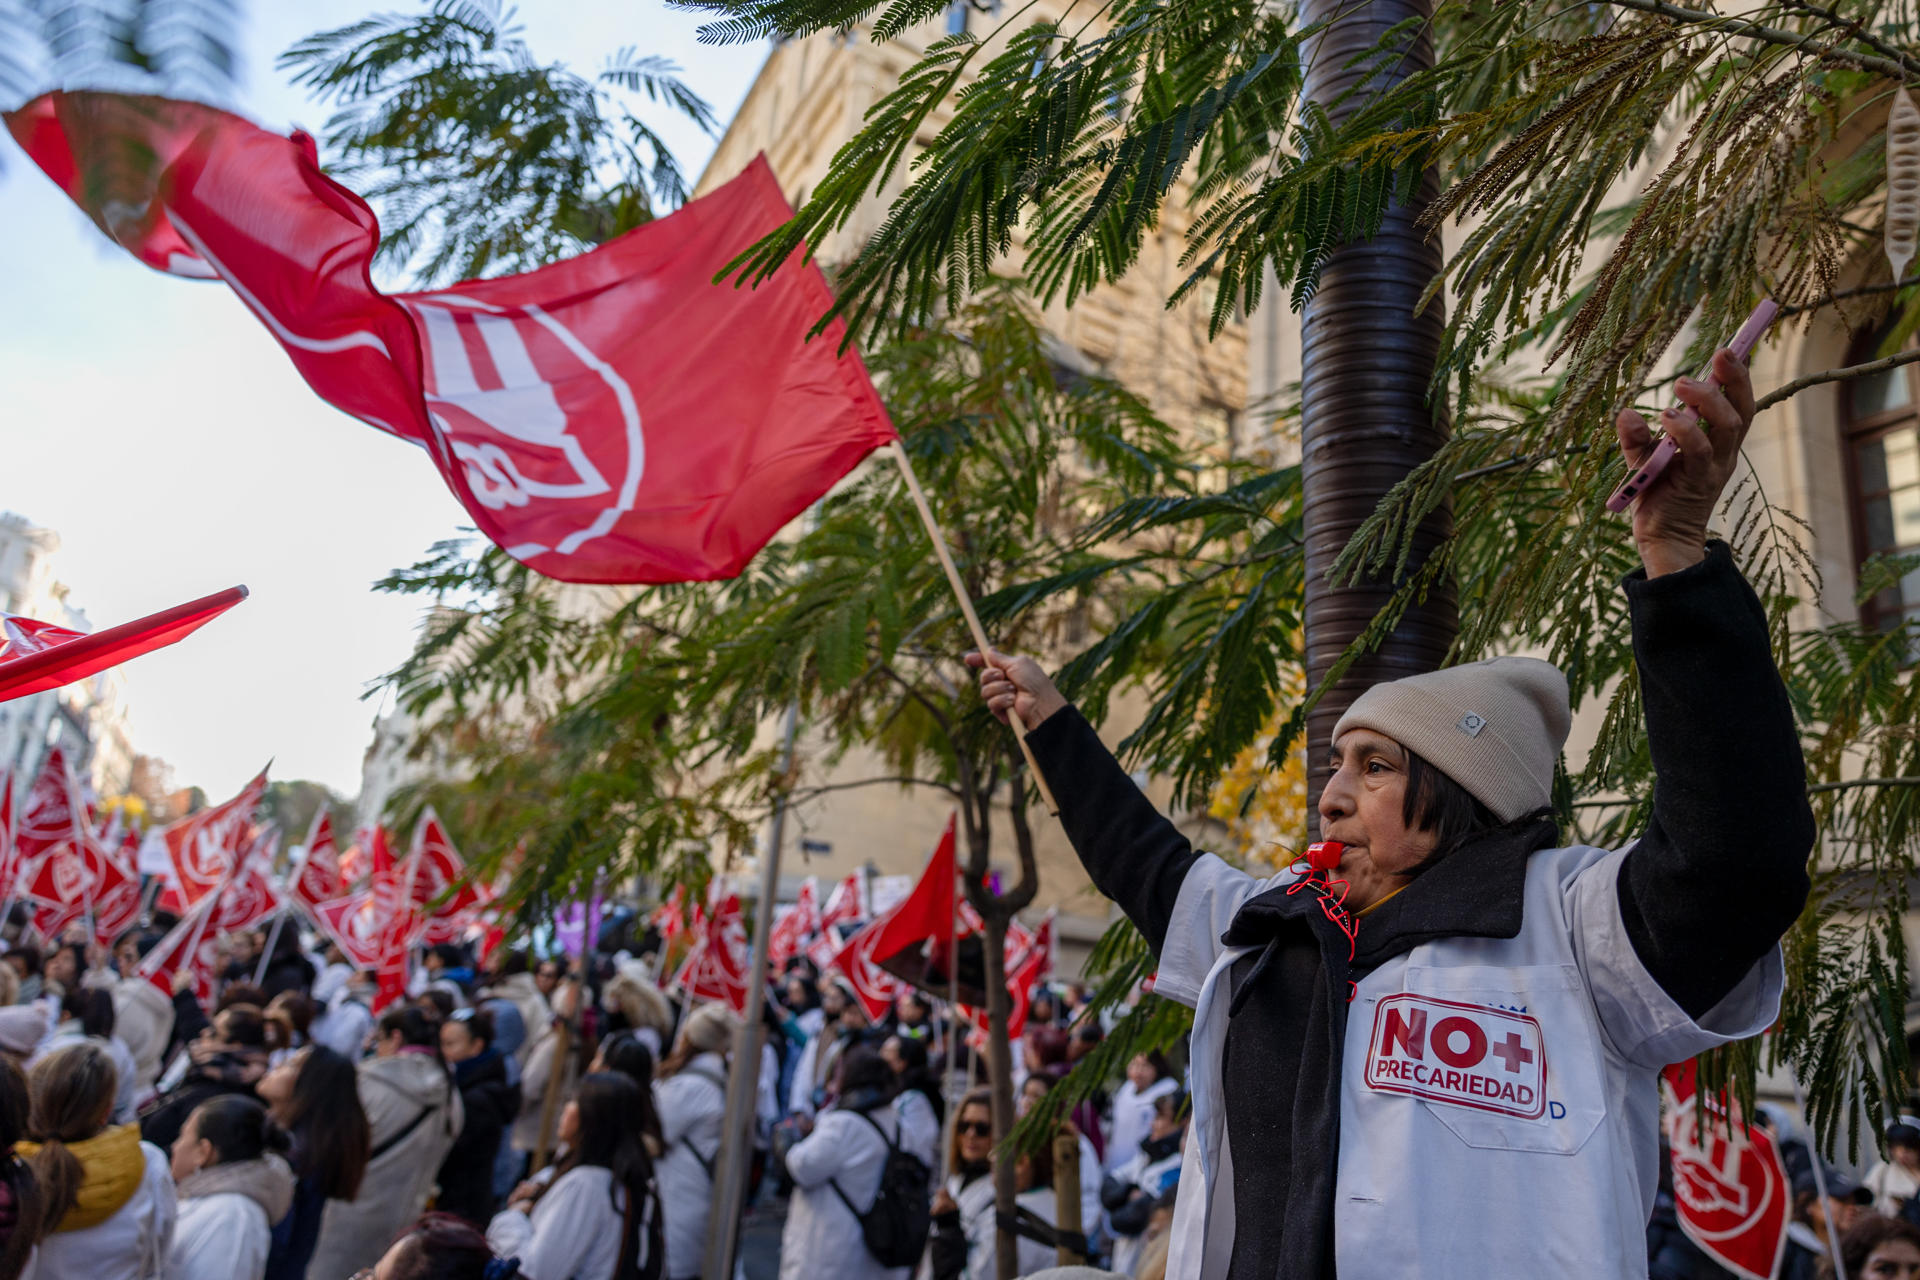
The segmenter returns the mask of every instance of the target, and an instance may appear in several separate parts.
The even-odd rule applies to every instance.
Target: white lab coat
[[[1179,1080],[1169,1077],[1157,1081],[1143,1091],[1137,1089],[1131,1080],[1125,1081],[1116,1092],[1112,1100],[1110,1134],[1106,1147],[1105,1173],[1113,1173],[1139,1153],[1141,1143],[1148,1135],[1155,1112],[1155,1104],[1159,1098],[1179,1089]]]
[[[604,1167],[582,1166],[563,1174],[538,1200],[530,1215],[517,1208],[497,1213],[487,1231],[489,1243],[500,1257],[518,1256],[521,1274],[529,1280],[607,1280],[614,1275],[622,1242],[624,1190],[615,1186],[611,1172]],[[642,1209],[639,1262],[644,1271],[649,1233],[645,1224],[655,1210],[651,1200]]]
[[[232,1191],[180,1200],[169,1280],[262,1280],[271,1243],[271,1232],[264,1209],[252,1198]]]
[[[877,1194],[888,1151],[887,1139],[862,1115],[830,1108],[819,1115],[813,1132],[787,1152],[786,1167],[795,1185],[781,1242],[780,1280],[813,1280],[828,1275],[834,1280],[905,1280],[911,1269],[883,1267],[867,1250],[860,1222],[834,1190],[834,1182],[856,1206],[866,1210]],[[901,1116],[890,1108],[880,1108],[869,1114],[895,1143],[901,1143]]]
[[[991,1175],[979,1177],[966,1184],[958,1173],[949,1176],[946,1186],[959,1211],[962,1232],[967,1242],[967,1261],[961,1280],[996,1280],[997,1252],[994,1185]],[[1023,1236],[1017,1239],[1017,1273],[1023,1276],[1057,1266],[1058,1251]],[[1057,1224],[1055,1199],[1052,1187],[1035,1187],[1016,1196],[1016,1202],[1051,1224]],[[923,1264],[919,1273],[923,1278],[931,1275],[931,1267]]]
[[[1759,1033],[1776,1017],[1785,974],[1778,948],[1758,962],[1736,989],[1696,1023],[1641,965],[1624,927],[1616,887],[1625,852],[1576,847],[1538,851],[1527,863],[1522,931],[1512,939],[1442,938],[1390,959],[1357,983],[1344,1042],[1334,1231],[1336,1267],[1343,1280],[1415,1276],[1646,1276],[1645,1230],[1657,1186],[1660,1069],[1716,1045]],[[1194,1007],[1192,1111],[1167,1273],[1169,1280],[1218,1280],[1226,1274],[1234,1236],[1233,1163],[1225,1129],[1221,1074],[1231,963],[1247,951],[1218,941],[1242,904],[1267,887],[1292,882],[1289,872],[1261,882],[1206,854],[1189,871],[1175,904],[1155,991]]]
[[[707,1053],[695,1056],[680,1072],[654,1083],[665,1151],[655,1165],[663,1202],[667,1280],[683,1280],[700,1274],[714,1192],[711,1170],[721,1145],[725,1102],[726,1063],[720,1055]]]
[[[176,1226],[177,1204],[168,1155],[152,1144],[140,1143],[145,1165],[142,1181],[130,1199],[110,1219],[83,1230],[50,1234],[41,1241],[34,1258],[22,1272],[22,1280],[165,1280]]]

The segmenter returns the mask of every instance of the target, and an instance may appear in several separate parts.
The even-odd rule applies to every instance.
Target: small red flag
[[[694,999],[725,1002],[737,1013],[745,1010],[749,978],[750,953],[747,947],[741,906],[737,895],[729,894],[704,921],[704,928],[672,983]]]
[[[852,873],[837,885],[829,897],[821,917],[822,929],[841,923],[853,921],[863,918],[861,886],[859,873]]]
[[[885,919],[869,924],[851,937],[832,959],[831,967],[843,975],[849,988],[860,1003],[871,1021],[882,1017],[903,983],[881,967],[876,958],[876,944],[885,925]]]
[[[317,811],[310,828],[299,873],[295,878],[291,893],[295,901],[310,911],[320,903],[342,896],[347,892],[347,882],[342,873],[330,816],[323,805]]]
[[[429,806],[422,814],[415,830],[409,870],[404,862],[394,873],[404,885],[410,878],[411,902],[425,920],[418,941],[429,945],[452,941],[462,936],[474,921],[473,911],[483,902],[478,888],[468,879],[466,866],[437,815]]]
[[[90,635],[12,614],[0,614],[0,702],[52,689],[100,672],[135,657],[175,643],[247,597],[247,589],[243,585]]]
[[[953,937],[955,925],[956,819],[951,816],[933,855],[910,894],[876,923],[878,930],[870,946],[870,953],[875,962],[884,962],[913,946],[932,938],[944,945]]]
[[[322,173],[309,136],[281,137],[201,104],[96,92],[58,92],[37,99],[6,118],[19,144],[109,235],[150,266],[180,275],[223,278],[276,336],[313,390],[347,414],[422,447],[479,528],[512,556],[547,576],[584,583],[650,583],[734,577],[768,540],[876,448],[898,439],[856,353],[838,351],[845,329],[837,320],[812,342],[806,335],[832,301],[817,264],[796,257],[753,289],[712,282],[730,260],[792,216],[764,157],[711,194],[577,257],[519,275],[463,282],[439,291],[385,296],[368,274],[380,229],[368,205]]]
[[[769,961],[773,966],[782,967],[794,956],[801,954],[807,943],[819,931],[819,915],[816,903],[816,880],[810,877],[801,887],[796,903],[779,911],[769,935]]]

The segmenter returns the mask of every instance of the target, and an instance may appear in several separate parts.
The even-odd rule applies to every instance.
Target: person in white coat
[[[812,1132],[788,1151],[785,1166],[794,1186],[781,1243],[779,1280],[808,1280],[829,1274],[837,1280],[905,1280],[911,1268],[884,1266],[868,1252],[859,1215],[867,1211],[876,1198],[891,1145],[902,1143],[901,1115],[893,1108],[894,1075],[874,1048],[860,1044],[841,1055],[834,1104],[818,1115]]]
[[[28,1065],[59,1049],[84,1040],[98,1044],[109,1056],[115,1068],[117,1083],[115,1104],[111,1118],[113,1124],[126,1124],[136,1120],[136,1061],[128,1046],[116,1036],[115,1006],[111,995],[106,989],[75,985],[60,997],[60,1017],[52,1033],[28,1061]]]
[[[296,1180],[284,1156],[289,1137],[269,1120],[264,1106],[242,1095],[228,1094],[205,1101],[192,1112],[170,1151],[179,1207],[168,1280],[263,1280],[274,1226],[289,1212]]]
[[[115,1031],[134,1059],[133,1090],[137,1099],[153,1091],[163,1064],[162,1060],[173,1031],[175,1011],[171,998],[148,978],[136,972],[143,944],[150,949],[162,935],[136,935],[130,931],[116,944],[115,957],[121,976],[111,989],[115,1018]]]
[[[1768,614],[1726,544],[1706,540],[1755,408],[1746,368],[1726,350],[1715,354],[1712,383],[1684,379],[1665,425],[1678,455],[1635,503],[1631,529],[1641,565],[1621,584],[1655,784],[1640,839],[1614,851],[1563,843],[1553,803],[1556,767],[1572,721],[1568,677],[1536,658],[1498,657],[1374,684],[1350,703],[1315,750],[1328,773],[1316,807],[1324,844],[1264,881],[1191,848],[1031,659],[972,653],[990,711],[1021,718],[1038,770],[1062,799],[1061,822],[1092,879],[1140,928],[1157,960],[1156,993],[1195,1008],[1191,1055],[1192,1123],[1172,1229],[1167,1275],[1177,1279],[1550,1275],[1645,1276],[1647,1223],[1657,1191],[1660,1073],[1668,1064],[1764,1031],[1776,1018],[1785,978],[1779,940],[1804,909],[1815,830],[1795,713],[1773,658]],[[1629,410],[1616,424],[1629,467],[1653,451],[1648,424]]]
[[[588,1073],[560,1116],[556,1136],[567,1152],[557,1164],[515,1190],[506,1209],[495,1215],[488,1229],[488,1242],[501,1257],[517,1257],[526,1280],[641,1280],[662,1275],[665,1245],[662,1211],[652,1155],[643,1136],[650,1113],[643,1089],[629,1076],[615,1072]]]
[[[1121,1163],[1105,1180],[1100,1195],[1107,1214],[1106,1226],[1112,1239],[1112,1269],[1123,1274],[1134,1275],[1152,1214],[1167,1192],[1178,1187],[1186,1128],[1184,1101],[1178,1094],[1168,1094],[1157,1100],[1149,1130],[1128,1160]]]
[[[370,1128],[372,1146],[356,1197],[351,1202],[328,1199],[308,1275],[314,1280],[347,1276],[374,1263],[401,1228],[421,1214],[434,1187],[435,1177],[464,1120],[459,1094],[451,1075],[439,1057],[437,1023],[416,1006],[398,1006],[385,1011],[377,1025],[376,1056],[361,1063],[358,1070],[359,1096]]]
[[[659,1065],[655,1088],[664,1148],[657,1165],[665,1216],[667,1280],[690,1280],[700,1274],[714,1193],[713,1178],[721,1140],[727,1089],[727,1055],[738,1034],[739,1018],[721,1004],[704,1004],[695,1009],[685,1021],[672,1052]]]
[[[926,1258],[919,1272],[921,1280],[994,1280],[997,1274],[997,1227],[992,1159],[991,1091],[981,1087],[963,1097],[953,1126],[951,1168],[946,1183],[932,1200],[932,1231]],[[1016,1210],[1049,1227],[1056,1223],[1050,1144],[1019,1160],[1016,1167]],[[1058,1248],[1022,1233],[1017,1240],[1017,1274],[1026,1275],[1055,1266]]]
[[[1101,1216],[1101,1186],[1104,1176],[1101,1160],[1087,1136],[1076,1129],[1078,1153],[1078,1171],[1081,1232],[1090,1239],[1094,1239]],[[1044,1072],[1029,1075],[1016,1099],[1016,1113],[1023,1117],[1031,1107],[1043,1100],[1059,1082],[1059,1077]]]
[[[36,1259],[23,1274],[31,1280],[164,1280],[175,1232],[176,1198],[167,1153],[141,1140],[137,1125],[108,1126],[117,1088],[117,1074],[108,1055],[99,1045],[84,1040],[40,1060],[28,1075],[32,1100],[26,1140],[15,1149],[27,1161],[44,1197],[46,1218],[54,1224],[40,1244]]]
[[[1128,1063],[1125,1080],[1113,1097],[1104,1171],[1110,1173],[1133,1158],[1152,1123],[1157,1099],[1180,1090],[1180,1081],[1164,1055],[1157,1051],[1135,1055]]]

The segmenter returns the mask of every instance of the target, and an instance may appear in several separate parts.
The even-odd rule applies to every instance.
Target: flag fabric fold
[[[77,91],[46,94],[6,117],[18,143],[111,237],[149,266],[179,275],[222,279],[272,332],[313,390],[348,415],[422,447],[485,536],[544,575],[575,582],[646,583],[733,577],[768,540],[876,448],[898,439],[856,352],[839,350],[845,327],[836,320],[811,342],[806,335],[832,301],[817,264],[797,257],[752,289],[713,281],[729,260],[792,216],[764,156],[714,192],[576,257],[518,275],[462,282],[433,292],[382,295],[369,276],[380,227],[367,204],[321,171],[311,137],[282,137],[208,106],[159,98]]]
[[[0,702],[57,688],[100,672],[135,657],[178,642],[247,597],[247,588],[239,586],[121,625],[90,634],[15,615],[0,613]]]
[[[191,906],[221,886],[230,873],[236,871],[255,837],[253,815],[265,793],[268,772],[265,768],[231,800],[201,810],[164,828],[163,834],[177,889],[185,905]]]

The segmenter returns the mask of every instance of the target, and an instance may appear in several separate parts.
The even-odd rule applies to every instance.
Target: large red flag
[[[181,898],[188,907],[219,887],[250,847],[254,836],[252,816],[265,792],[268,771],[264,769],[236,796],[223,804],[211,806],[167,826],[163,834]]]
[[[0,702],[46,691],[92,675],[140,655],[175,643],[247,597],[247,589],[242,585],[97,633],[89,634],[19,616],[0,613]]]
[[[378,969],[387,948],[386,923],[378,912],[371,889],[363,889],[358,892],[315,904],[312,913],[321,930],[337,945],[356,970]]]
[[[223,278],[273,332],[310,386],[340,410],[423,447],[482,532],[511,555],[552,578],[583,582],[646,583],[732,577],[778,531],[875,449],[897,438],[856,353],[838,351],[845,329],[836,321],[811,343],[805,335],[832,301],[817,265],[795,258],[753,290],[712,282],[730,259],[792,216],[764,157],[717,191],[580,256],[530,272],[390,298],[373,287],[368,273],[380,230],[369,206],[321,172],[310,137],[282,137],[207,106],[148,97],[74,91],[43,96],[7,117],[25,151],[117,241],[150,266],[180,275]]]
[[[14,841],[14,790],[12,773],[0,774],[0,894],[11,896],[17,873],[17,854]]]
[[[12,869],[16,876],[29,874],[46,853],[73,840],[75,830],[85,823],[76,788],[72,784],[64,748],[57,744],[50,748],[34,781],[19,805],[19,814],[14,833],[15,865]]]
[[[1670,1145],[1676,1214],[1684,1233],[1719,1265],[1748,1280],[1769,1280],[1778,1273],[1792,1213],[1792,1191],[1779,1153],[1768,1130],[1731,1120],[1720,1098],[1707,1098],[1703,1128],[1693,1062],[1670,1065],[1663,1073],[1664,1129]]]

